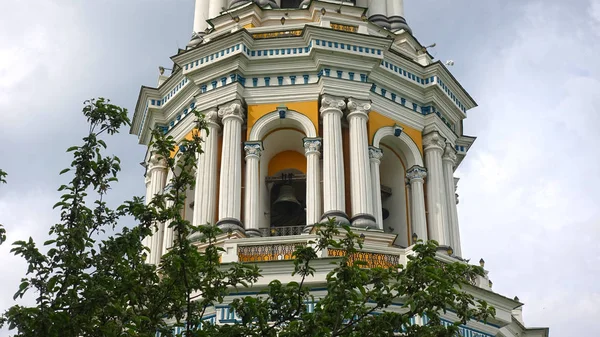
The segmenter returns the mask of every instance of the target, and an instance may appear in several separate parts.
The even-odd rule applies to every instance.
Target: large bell
[[[279,215],[294,215],[302,210],[302,205],[297,199],[295,195],[294,188],[290,185],[282,185],[277,200],[273,203],[272,210],[273,213]]]

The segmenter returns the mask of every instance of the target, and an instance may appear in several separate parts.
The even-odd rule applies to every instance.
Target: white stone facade
[[[455,170],[461,163],[476,138],[463,134],[462,121],[476,104],[445,67],[431,57],[412,35],[404,19],[403,0],[357,0],[355,6],[348,2],[330,1],[303,1],[298,9],[290,8],[282,21],[280,11],[270,9],[281,6],[281,1],[196,0],[192,40],[186,49],[172,58],[176,66],[171,76],[162,76],[158,88],[142,88],[136,108],[131,130],[143,145],[150,142],[150,130],[158,127],[178,141],[193,131],[193,108],[203,113],[208,124],[208,132],[202,131],[204,153],[198,156],[195,187],[186,203],[193,206],[191,218],[194,225],[214,223],[226,232],[220,244],[224,246],[223,262],[248,262],[248,256],[241,253],[247,247],[278,245],[284,247],[313,239],[312,226],[329,218],[351,225],[366,236],[365,249],[374,253],[391,255],[405,262],[415,239],[438,241],[446,250],[439,257],[451,261],[463,261],[458,220]],[[521,304],[489,291],[488,278],[481,278],[469,291],[497,306],[498,314],[493,326],[474,322],[465,328],[474,336],[517,336],[512,310]],[[165,162],[148,151],[146,176],[148,200],[165,189],[168,180]],[[147,262],[156,264],[172,244],[174,232],[166,224],[157,224],[157,232],[145,243],[151,250]],[[264,284],[275,277],[285,282],[289,277],[289,266],[264,263],[261,268],[268,271]],[[285,207],[276,208],[282,186],[295,194],[285,196]],[[319,265],[314,283],[323,281],[328,267]],[[519,336],[538,336],[524,329]]]

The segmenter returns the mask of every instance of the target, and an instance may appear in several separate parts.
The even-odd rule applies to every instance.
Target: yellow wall
[[[419,149],[420,152],[423,153],[422,137],[422,133],[419,131],[378,113],[374,111],[369,113],[368,132],[369,130],[369,141],[371,145],[376,132],[382,127],[398,125],[403,128],[403,132],[407,134],[415,143]]]
[[[252,128],[258,119],[266,114],[277,110],[277,107],[282,106],[286,106],[290,110],[296,111],[305,115],[312,121],[318,134],[319,126],[319,116],[318,101],[311,101],[309,102],[285,102],[254,105],[249,105],[248,108],[247,131],[247,138],[250,135]]]
[[[197,131],[197,129],[194,129],[189,132],[185,137],[184,135],[184,139],[188,140],[192,140],[193,138],[194,133],[198,132]],[[173,158],[178,151],[180,146],[176,145],[170,154],[170,157]]]
[[[270,161],[268,167],[268,175],[273,177],[276,173],[286,169],[296,169],[300,171],[304,174],[306,174],[307,168],[307,161],[306,156],[295,151],[290,150],[281,152],[274,156]]]

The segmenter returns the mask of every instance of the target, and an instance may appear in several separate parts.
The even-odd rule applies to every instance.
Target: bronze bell
[[[291,185],[281,185],[279,195],[277,199],[273,204],[272,208],[272,212],[279,215],[293,215],[300,211],[302,207],[301,203],[296,199],[294,189]]]

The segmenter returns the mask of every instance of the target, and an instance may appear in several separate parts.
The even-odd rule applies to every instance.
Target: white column
[[[216,108],[208,111],[204,114],[207,125],[208,132],[202,129],[200,137],[204,140],[203,145],[203,152],[197,156],[196,182],[195,187],[193,218],[193,225],[197,226],[209,224],[215,224],[216,220],[217,165],[218,159],[218,136],[220,129],[218,122],[218,115]]]
[[[401,29],[404,29],[410,32],[411,31],[405,19],[404,14],[404,0],[387,0],[387,16],[390,25],[390,29],[395,32]]]
[[[373,212],[376,220],[377,228],[383,231],[383,220],[382,205],[381,192],[380,171],[380,167],[381,159],[383,155],[383,151],[376,147],[370,145],[369,151],[371,182],[373,205]]]
[[[320,179],[320,169],[319,164],[321,152],[320,152],[322,141],[320,138],[305,138],[303,143],[305,150],[305,154],[307,158],[306,197],[306,211],[307,219],[306,224],[308,229],[321,220],[322,210],[321,206]]]
[[[243,114],[243,109],[240,102],[236,100],[219,108],[219,115],[222,119],[223,129],[223,139],[221,161],[219,204],[219,219],[218,224],[221,229],[225,231],[232,230],[238,230],[243,231],[243,227],[240,220],[241,206],[241,158],[242,160],[241,147],[242,125],[244,121]]]
[[[167,169],[166,162],[161,156],[155,154],[150,157],[148,165],[147,175],[149,182],[147,185],[146,201],[149,203],[155,195],[163,193],[163,190],[165,186]],[[148,263],[159,264],[162,251],[163,235],[165,226],[161,223],[157,223],[157,228],[146,242],[150,251],[149,255],[146,260]]]
[[[261,236],[260,230],[259,197],[260,197],[259,182],[259,163],[262,150],[262,142],[246,142],[244,148],[246,154],[245,158],[246,162],[245,197],[245,214],[244,223],[247,236]]]
[[[389,29],[390,27],[387,17],[387,4],[385,0],[368,0],[368,17],[370,21],[378,25]]]
[[[345,191],[342,133],[341,119],[343,115],[342,109],[346,106],[344,98],[324,95],[321,102],[321,106],[320,110],[323,122],[323,201],[324,213],[322,219],[326,221],[328,217],[335,217],[337,222],[349,223],[345,211]]]
[[[208,28],[208,24],[206,20],[208,19],[209,11],[209,7],[211,0],[196,0],[195,5],[194,19],[193,30],[194,33],[203,33]]]
[[[216,17],[220,15],[221,11],[224,9],[221,8],[228,8],[227,4],[228,0],[209,0],[208,15],[207,19],[211,19]]]
[[[418,238],[424,241],[428,241],[426,214],[425,209],[424,186],[424,180],[427,175],[427,171],[425,168],[418,166],[414,166],[407,170],[407,175],[410,185],[411,200],[410,204],[411,208],[412,232],[413,233],[417,234]],[[412,239],[410,243],[413,244]]]
[[[348,102],[349,113],[347,117],[349,124],[350,153],[351,193],[352,217],[351,222],[353,226],[358,227],[373,228],[377,227],[373,211],[373,199],[370,174],[369,151],[367,125],[368,117],[371,107],[370,102],[356,100],[351,98]]]
[[[444,179],[446,196],[448,220],[450,239],[449,243],[453,250],[455,256],[461,256],[461,250],[457,208],[457,204],[455,190],[455,183],[453,175],[455,165],[457,158],[456,152],[450,143],[446,143],[443,159],[443,163]]]
[[[447,213],[446,196],[442,163],[442,156],[445,145],[445,140],[435,131],[426,135],[423,140],[425,156],[425,162],[428,173],[427,188],[428,223],[429,227],[429,239],[437,241],[441,245],[445,246],[450,245]]]
[[[164,225],[164,235],[163,233],[161,252],[156,262],[157,264],[160,262],[160,258],[167,253],[169,249],[173,246],[175,233],[175,229],[169,227],[172,221],[167,221]],[[171,184],[167,184],[167,185],[163,191],[163,193],[168,194],[172,186]],[[173,207],[173,201],[166,201],[166,207],[169,208]],[[166,179],[170,182],[174,178],[169,174]]]
[[[151,188],[151,175],[147,172],[145,176],[145,183],[146,191],[145,202],[147,206],[151,201],[153,197],[153,194]],[[151,243],[151,236],[148,236],[143,239],[142,243],[144,247],[150,247]],[[149,263],[149,254],[146,258],[146,263]]]

